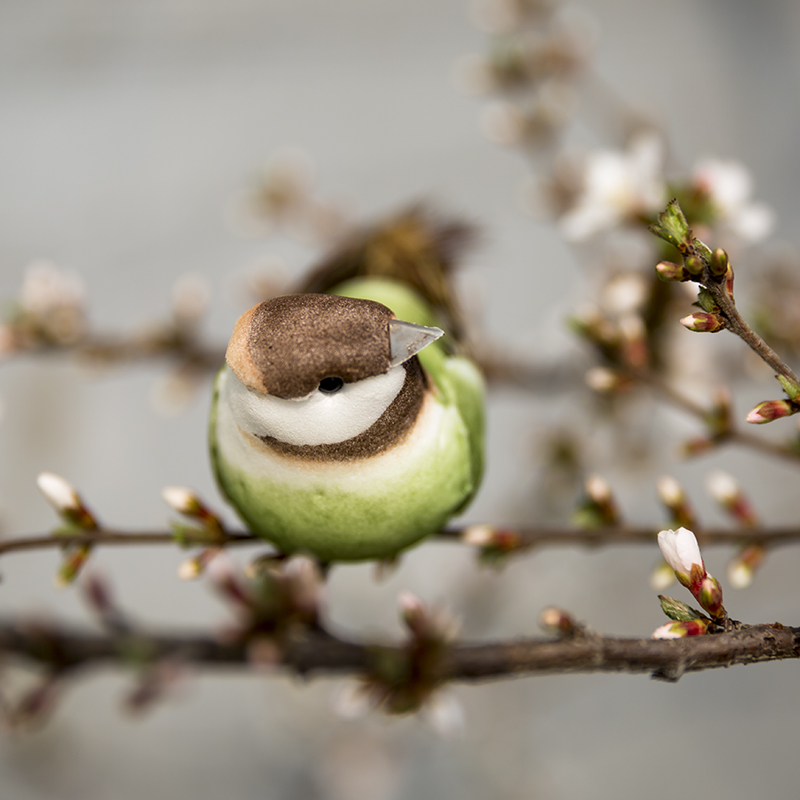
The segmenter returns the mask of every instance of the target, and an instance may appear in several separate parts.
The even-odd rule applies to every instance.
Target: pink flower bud
[[[690,330],[698,332],[717,332],[723,329],[725,325],[723,318],[716,314],[705,312],[696,312],[681,319],[680,323]]]
[[[700,619],[695,620],[681,621],[676,621],[664,624],[654,631],[651,638],[656,639],[675,639],[706,634],[712,620]]]
[[[747,414],[746,421],[752,424],[762,424],[797,413],[797,408],[790,402],[786,400],[773,400],[771,401],[764,401],[760,403]]]

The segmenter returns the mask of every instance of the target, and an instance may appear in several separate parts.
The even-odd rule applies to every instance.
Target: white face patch
[[[267,436],[291,445],[311,445],[334,444],[348,440],[364,432],[378,420],[398,395],[406,379],[406,372],[403,366],[397,366],[385,373],[352,383],[345,383],[336,393],[326,393],[316,390],[305,397],[297,399],[285,399],[264,394],[248,389],[229,369],[222,401],[228,400],[235,423],[246,432],[261,437]]]

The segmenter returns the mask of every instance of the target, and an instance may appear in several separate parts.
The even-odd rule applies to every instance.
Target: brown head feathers
[[[287,399],[303,397],[315,390],[323,378],[336,377],[348,383],[387,372],[391,361],[389,321],[395,317],[387,307],[374,301],[323,294],[300,294],[279,297],[263,302],[244,313],[236,323],[226,354],[226,360],[230,368],[245,385],[260,392]]]

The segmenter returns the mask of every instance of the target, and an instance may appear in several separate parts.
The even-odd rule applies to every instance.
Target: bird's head
[[[236,423],[242,431],[256,437],[279,450],[324,458],[347,458],[372,454],[386,449],[410,428],[422,403],[426,380],[415,354],[444,334],[441,330],[398,320],[387,307],[374,301],[324,294],[300,294],[273,298],[250,309],[237,320],[225,357],[232,374],[227,394]]]

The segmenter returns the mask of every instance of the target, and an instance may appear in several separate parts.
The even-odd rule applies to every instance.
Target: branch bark
[[[800,628],[777,624],[745,626],[731,632],[674,640],[656,640],[603,636],[587,633],[564,640],[529,639],[481,644],[455,644],[445,651],[435,672],[439,682],[469,682],[552,673],[615,673],[648,674],[657,679],[675,681],[685,674],[714,668],[798,658],[800,654]],[[139,665],[164,658],[178,659],[203,668],[249,668],[247,642],[223,642],[205,633],[137,633],[123,636],[55,625],[28,625],[8,619],[0,621],[0,653],[48,666],[62,674],[89,667]],[[310,630],[283,643],[282,669],[301,675],[368,675],[372,665],[379,656],[407,657],[405,645],[363,644],[342,639],[322,631]]]

